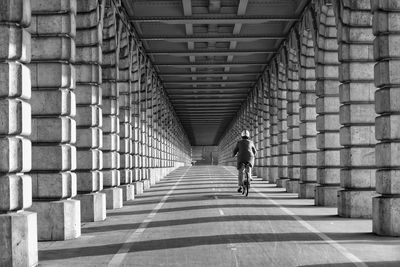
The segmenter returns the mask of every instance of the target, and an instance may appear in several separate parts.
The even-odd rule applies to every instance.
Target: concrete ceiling
[[[179,118],[189,137],[192,145],[217,145],[220,138],[246,98],[248,93],[254,86],[263,70],[286,37],[290,28],[299,17],[308,0],[121,0],[141,40],[144,48],[154,65]]]

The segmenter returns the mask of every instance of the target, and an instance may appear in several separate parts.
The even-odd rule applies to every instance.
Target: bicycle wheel
[[[248,196],[250,185],[249,173],[247,172],[246,172],[245,187],[245,191],[246,191],[245,195]]]

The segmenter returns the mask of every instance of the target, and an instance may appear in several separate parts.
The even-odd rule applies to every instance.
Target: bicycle
[[[248,196],[249,191],[250,187],[250,180],[251,182],[250,175],[249,175],[251,164],[247,162],[248,163],[243,163],[241,164],[245,166],[244,167],[242,171],[244,175],[243,177],[242,186],[242,195]]]

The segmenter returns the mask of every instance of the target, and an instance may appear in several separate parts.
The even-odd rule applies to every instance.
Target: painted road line
[[[173,186],[170,190],[161,200],[152,211],[142,222],[136,230],[131,234],[130,234],[116,254],[113,257],[110,261],[107,266],[120,266],[122,262],[129,252],[134,242],[137,242],[140,235],[146,229],[148,225],[156,214],[161,208],[165,203],[168,198],[172,193],[191,167],[189,167],[181,176],[177,182]]]
[[[340,252],[344,256],[348,259],[355,265],[358,267],[367,267],[369,266],[356,256],[350,252],[344,247],[337,242],[326,235],[305,221],[300,217],[295,214],[290,210],[282,206],[277,202],[271,198],[267,195],[263,193],[258,189],[253,187],[253,190],[257,192],[257,193],[265,198],[280,209],[285,213],[293,218],[304,227],[311,232],[317,235],[324,241],[332,246]],[[232,172],[225,167],[225,169],[234,175],[236,175]]]

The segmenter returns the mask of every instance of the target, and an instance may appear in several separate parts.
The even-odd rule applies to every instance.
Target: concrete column
[[[0,195],[0,250],[0,266],[36,266],[38,262],[37,241],[37,218],[35,213],[23,210],[30,207],[32,203],[32,180],[30,175],[24,174],[31,170],[31,142],[27,138],[31,133],[31,107],[28,102],[31,97],[30,71],[26,65],[31,59],[31,36],[25,29],[31,22],[31,11],[30,1],[15,0],[2,2],[0,12],[0,72],[1,76],[0,85]]]
[[[157,171],[157,180],[159,180],[163,178],[162,170],[161,165],[161,135],[160,130],[161,132],[161,126],[160,122],[161,118],[161,113],[162,113],[160,101],[161,101],[161,87],[160,83],[158,83],[157,90],[155,90],[154,110],[153,117],[153,131],[155,151],[155,167]]]
[[[78,195],[74,198],[81,201],[81,220],[84,222],[100,221],[106,219],[106,198],[105,194],[98,192],[103,189],[102,156],[101,145],[102,147],[102,111],[101,106],[102,98],[101,85],[102,81],[101,72],[102,52],[101,48],[102,40],[102,36],[101,32],[102,28],[101,7],[97,1],[77,1],[77,12],[76,25],[77,29],[76,38],[76,58],[75,62],[76,76],[76,110],[77,140],[76,144],[77,150],[77,167],[76,171],[77,179],[77,187]]]
[[[156,88],[155,88],[153,93],[152,122],[152,129],[153,127],[152,137],[153,141],[152,145],[153,153],[152,151],[153,165],[153,174],[156,182],[158,182],[162,177],[160,166],[159,149],[160,145],[159,130],[159,121],[160,111],[159,106],[160,96],[161,86],[160,81],[157,81]]]
[[[287,111],[288,115],[287,119],[288,129],[288,141],[287,145],[288,149],[288,178],[289,180],[286,185],[287,192],[292,193],[299,193],[300,171],[300,156],[301,152],[300,147],[300,142],[299,125],[300,121],[299,112],[299,99],[300,93],[299,89],[298,58],[297,50],[288,47],[288,71],[287,96],[288,102]],[[297,40],[292,36],[293,40],[290,41],[293,42],[296,49]]]
[[[400,175],[399,177],[400,157],[399,151],[400,143],[400,126],[399,122],[400,114],[399,98],[400,94],[400,84],[399,80],[400,68],[400,51],[398,46],[400,26],[398,22],[400,4],[396,1],[385,1],[373,0],[371,2],[373,13],[373,32],[375,36],[374,45],[374,57],[378,62],[375,66],[375,85],[379,88],[375,94],[375,112],[380,115],[375,119],[376,139],[380,141],[376,146],[375,152],[377,168],[376,177],[376,192],[381,195],[373,198],[373,207],[372,211],[373,225],[373,232],[379,235],[396,236],[400,236]]]
[[[263,120],[264,132],[264,137],[263,146],[264,150],[263,165],[263,174],[264,172],[263,180],[268,180],[269,178],[270,169],[269,164],[271,154],[270,153],[270,119],[269,112],[270,108],[269,105],[270,101],[269,97],[270,93],[269,88],[269,81],[266,74],[263,74],[262,80],[263,94],[263,112],[264,116]]]
[[[148,133],[147,110],[147,105],[148,99],[147,97],[148,89],[151,85],[151,71],[149,66],[150,62],[146,60],[145,63],[144,74],[143,72],[140,93],[140,112],[141,130],[140,137],[141,155],[140,153],[142,179],[145,190],[149,188],[149,177],[148,173],[149,169],[148,144]]]
[[[32,93],[31,103],[32,109],[32,170],[31,174],[33,187],[32,194],[34,201],[31,210],[38,212],[38,240],[64,240],[79,237],[81,233],[80,201],[71,199],[77,192],[76,174],[72,171],[76,170],[76,127],[75,118],[76,111],[75,92],[75,69],[72,64],[75,59],[75,34],[76,2],[72,0],[68,1],[56,0],[32,0],[31,4],[32,12],[32,22],[29,29],[32,36],[32,60],[29,66],[31,71]]]
[[[277,127],[278,121],[277,112],[278,114],[277,101],[278,72],[276,62],[273,62],[271,68],[269,72],[270,91],[269,98],[269,111],[270,117],[269,115],[270,135],[270,158],[269,167],[270,165],[269,172],[268,181],[271,183],[275,183],[278,178],[278,157],[279,153],[278,148],[279,150],[278,143],[278,136],[279,132]]]
[[[133,59],[133,70],[135,79],[133,84],[132,101],[132,110],[133,132],[133,155],[134,175],[133,177],[135,189],[135,195],[143,194],[143,185],[141,173],[141,151],[140,138],[141,132],[140,109],[140,92],[142,71],[143,59],[137,46],[135,52],[135,56]]]
[[[102,192],[106,194],[106,209],[113,209],[121,208],[123,205],[122,195],[123,197],[122,189],[117,187],[120,185],[119,156],[119,147],[120,143],[119,136],[119,90],[117,83],[119,76],[118,64],[119,62],[119,42],[121,27],[118,27],[116,19],[116,12],[111,2],[105,6],[104,22],[102,34],[103,38],[102,50],[103,54],[102,69],[102,101],[103,121],[102,125],[103,129],[103,184],[104,188]]]
[[[338,215],[344,217],[371,217],[372,211],[372,197],[375,193],[375,120],[374,97],[375,87],[373,83],[373,68],[374,64],[373,51],[372,15],[369,0],[352,1],[339,1],[337,9],[338,24],[339,60],[341,64],[339,69],[340,91],[340,122],[342,126],[340,130],[340,143],[343,147],[340,154],[342,168],[340,175],[343,190],[339,191],[338,206]]]
[[[315,202],[316,206],[337,206],[337,193],[340,187],[340,144],[339,131],[340,127],[339,118],[339,92],[338,69],[339,71],[337,36],[336,24],[334,10],[332,5],[325,5],[321,1],[317,3],[317,31],[318,39],[316,61],[316,93],[317,97],[316,102],[317,120],[316,127],[318,132],[317,137],[317,147],[319,151],[317,155],[317,181],[319,185],[316,187]]]
[[[147,124],[147,136],[148,142],[147,140],[148,158],[148,177],[150,184],[150,186],[155,184],[156,182],[156,178],[154,172],[154,166],[153,143],[153,95],[156,89],[156,78],[154,72],[151,72],[150,74],[148,87],[146,92],[147,96],[146,118]]]
[[[278,132],[279,130],[278,139],[279,144],[278,173],[279,178],[276,182],[278,187],[286,188],[286,185],[288,180],[288,151],[287,147],[288,139],[287,132],[288,128],[287,123],[287,86],[286,61],[286,57],[283,50],[281,54],[278,59],[278,86],[277,97],[278,119]]]
[[[316,131],[316,112],[315,101],[316,97],[315,92],[315,74],[314,45],[311,30],[304,30],[308,26],[303,24],[300,28],[300,84],[299,82],[300,96],[299,102],[300,108],[300,122],[299,129],[301,138],[300,141],[300,147],[301,151],[300,162],[301,167],[300,172],[299,198],[314,198],[315,192],[315,188],[317,179],[316,175],[317,171],[317,162]]]
[[[120,187],[122,190],[122,195],[123,201],[128,201],[134,199],[134,185],[132,184],[133,176],[133,171],[131,167],[131,142],[133,133],[132,128],[131,105],[131,97],[132,55],[134,47],[134,41],[132,40],[130,35],[125,28],[120,39],[119,67],[118,65],[119,71],[118,85],[119,93],[119,124],[120,132],[119,136],[120,148],[119,152],[120,160],[119,168],[120,176]]]
[[[261,79],[260,79],[257,85],[257,130],[258,134],[257,143],[257,176],[262,179],[264,179],[264,166],[264,135],[265,131],[264,126],[264,112],[263,108],[264,102],[264,97],[263,84]]]

